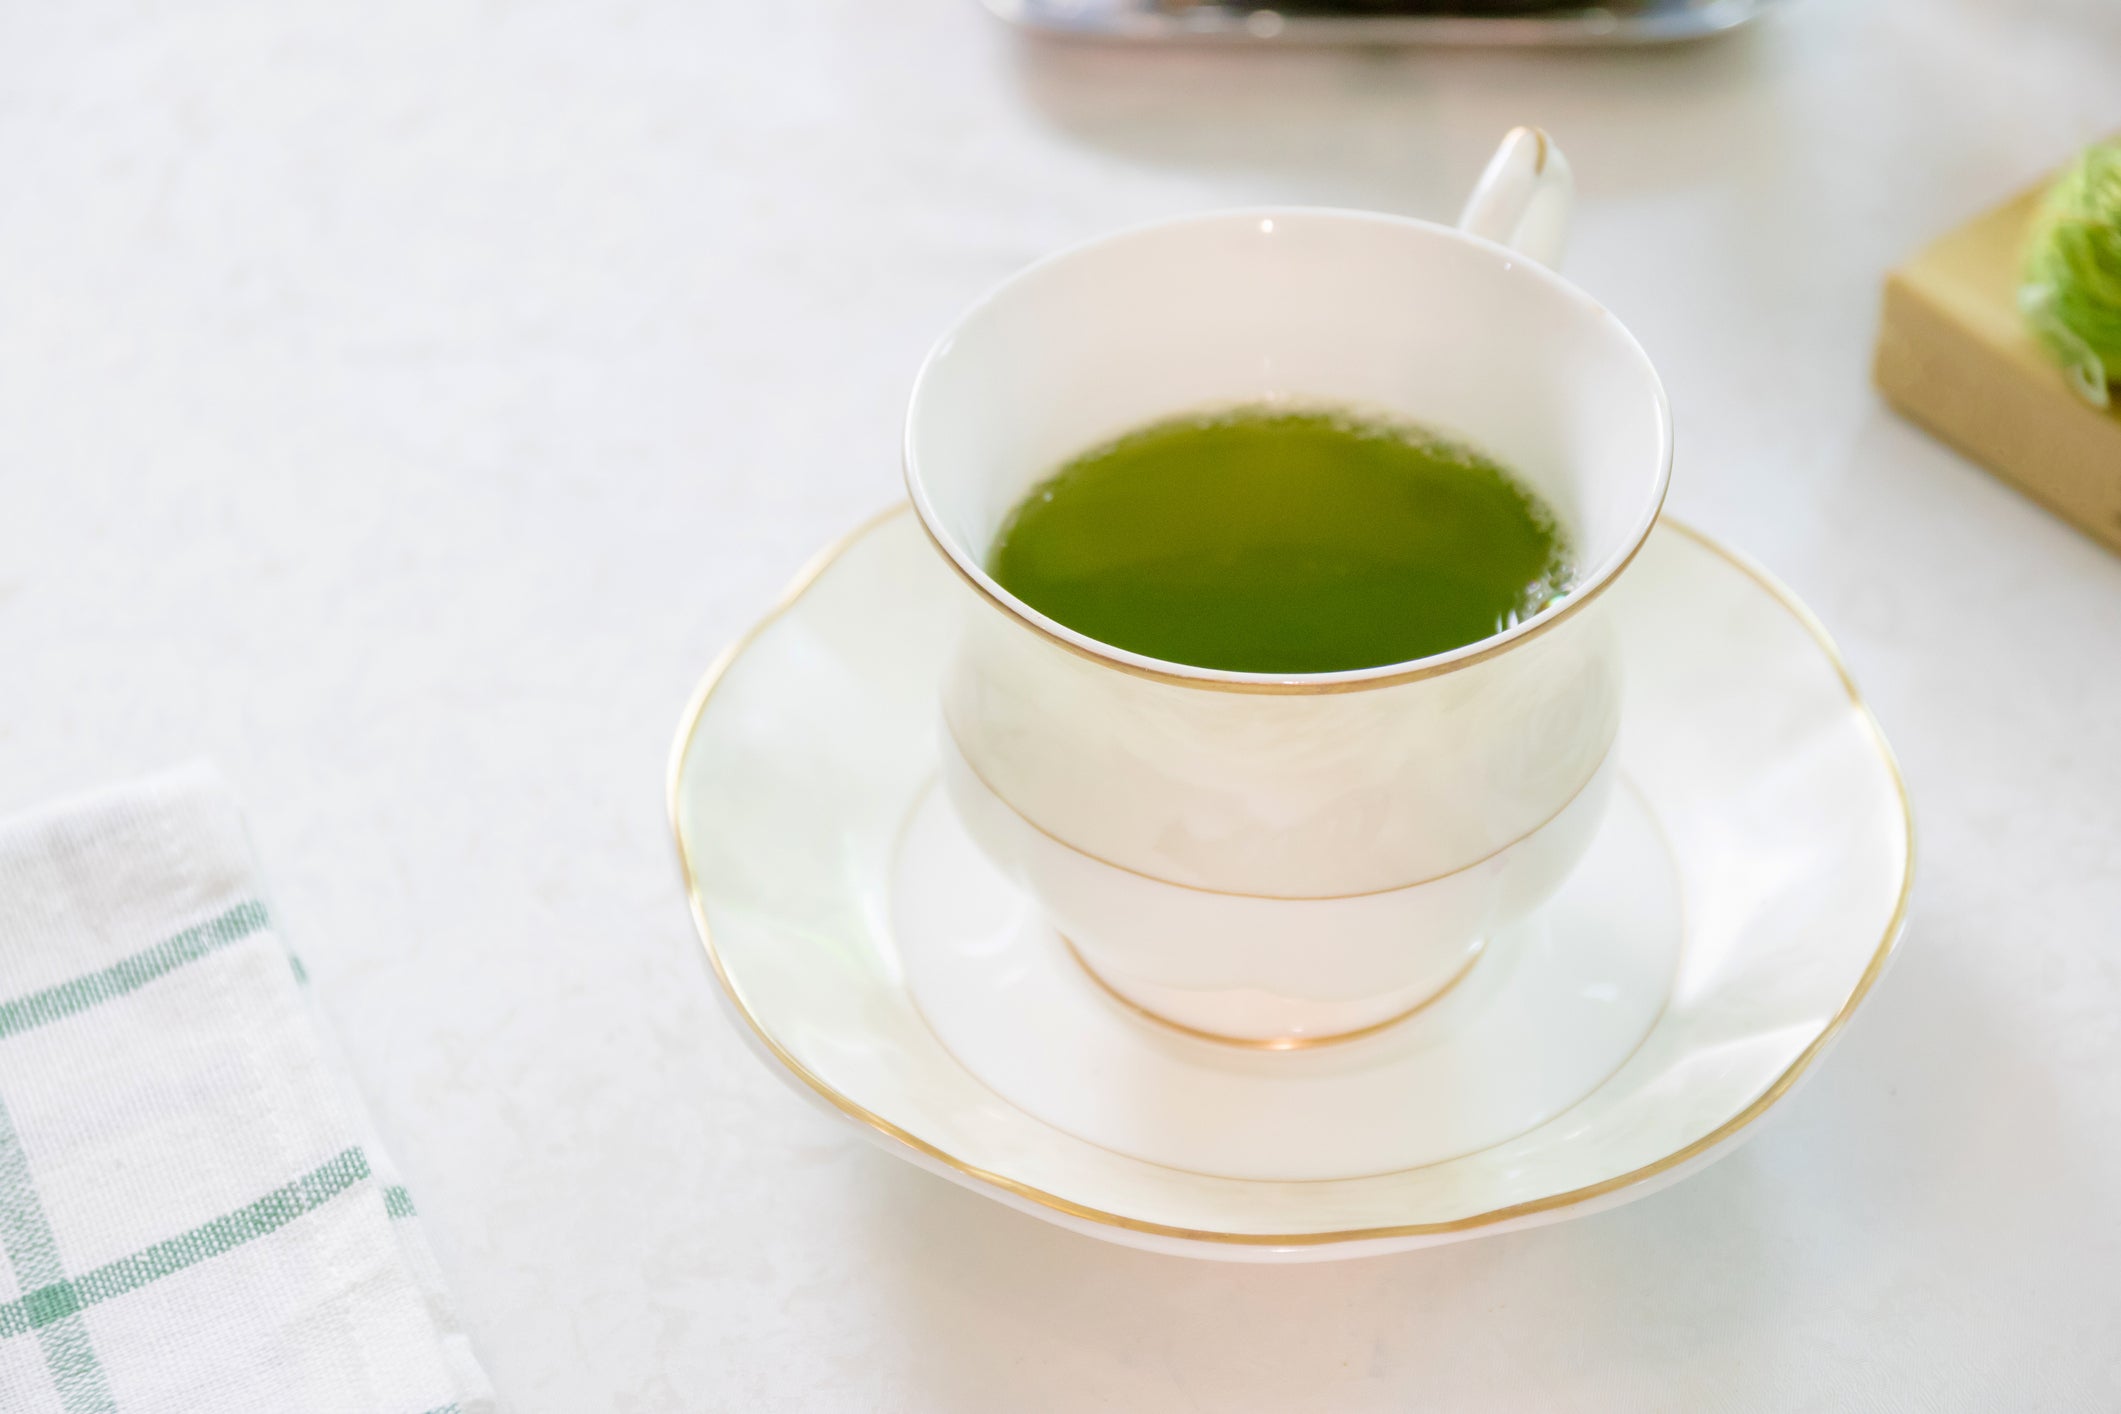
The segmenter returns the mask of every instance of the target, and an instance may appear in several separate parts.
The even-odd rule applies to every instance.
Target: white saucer
[[[694,911],[718,978],[749,1032],[795,1082],[914,1162],[1038,1216],[1133,1247],[1239,1260],[1314,1260],[1402,1249],[1561,1218],[1638,1197],[1719,1155],[1804,1073],[1876,979],[1899,936],[1911,875],[1911,825],[1897,767],[1823,633],[1785,589],[1708,539],[1666,520],[1613,594],[1626,657],[1627,695],[1614,806],[1589,857],[1545,911],[1492,940],[1459,984],[1416,1014],[1361,1038],[1279,1054],[1182,1034],[1108,995],[964,835],[939,789],[935,689],[961,597],[912,517],[894,511],[862,528],[808,569],[779,609],[709,671],[681,728],[671,765],[670,808]]]

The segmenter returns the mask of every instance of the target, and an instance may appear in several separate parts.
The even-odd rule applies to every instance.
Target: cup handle
[[[1548,267],[1557,265],[1563,252],[1574,191],[1573,177],[1567,159],[1542,129],[1520,126],[1510,131],[1499,145],[1468,198],[1457,223],[1460,230],[1509,247]]]

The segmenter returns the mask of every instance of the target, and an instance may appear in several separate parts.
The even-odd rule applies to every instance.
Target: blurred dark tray
[[[1283,4],[1220,3],[1216,0],[983,0],[993,14],[1028,29],[1088,37],[1150,41],[1222,41],[1301,44],[1602,45],[1657,44],[1701,38],[1738,27],[1768,9],[1775,0],[1616,0],[1602,5],[1546,4],[1533,0],[1460,0],[1456,3],[1396,3],[1392,0],[1341,0],[1341,4],[1296,0]]]

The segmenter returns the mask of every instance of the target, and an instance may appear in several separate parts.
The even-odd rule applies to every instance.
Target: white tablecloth
[[[1153,53],[1024,43],[965,0],[574,4],[391,0],[333,6],[218,0],[158,9],[84,0],[0,16],[0,807],[208,754],[244,799],[264,865],[504,1397],[529,1414],[696,1410],[2108,1410],[2121,1402],[2121,562],[1893,417],[1866,386],[1879,277],[1888,263],[2121,121],[2121,8],[2106,0],[1801,0],[1729,42],[1648,54]],[[1051,1228],[911,1170],[801,1104],[744,1049],[718,1010],[692,938],[661,813],[664,752],[693,679],[814,547],[894,496],[900,403],[925,345],[980,289],[1037,254],[1128,222],[1227,203],[1324,202],[1448,216],[1503,128],[1546,124],[1574,160],[1584,197],[1569,272],[1632,325],[1666,374],[1680,430],[1673,508],[1766,560],[1835,628],[1908,768],[1924,853],[1906,954],[1821,1071],[1738,1155],[1669,1192],[1595,1219],[1398,1258],[1300,1269],[1233,1269],[1119,1251]]]

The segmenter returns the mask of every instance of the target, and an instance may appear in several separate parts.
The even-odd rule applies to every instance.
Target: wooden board
[[[2094,409],[2071,390],[2062,372],[2028,334],[2015,303],[2023,237],[2045,184],[1946,234],[1888,277],[1874,370],[1876,382],[1892,406],[2107,545],[2121,551],[2121,409]]]

